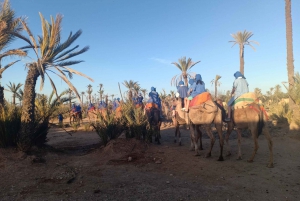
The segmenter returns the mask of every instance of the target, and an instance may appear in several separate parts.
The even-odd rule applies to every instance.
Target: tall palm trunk
[[[3,88],[0,84],[0,106],[4,106],[4,86]]]
[[[215,100],[217,100],[217,79],[215,82]]]
[[[292,26],[291,7],[291,0],[285,0],[285,12],[286,26],[286,30],[287,50],[287,70],[288,74],[289,90],[292,89],[292,88],[294,84],[294,66],[293,49],[293,45]],[[294,118],[300,118],[299,109],[291,98],[290,96],[289,101],[289,107],[292,112],[293,110],[293,114]],[[299,129],[299,126],[296,126],[295,122],[291,122],[290,127],[290,129]]]
[[[16,99],[16,95],[17,94],[13,93],[13,98],[12,96],[13,100],[13,105],[15,105],[16,104],[15,99]]]
[[[244,45],[240,45],[240,71],[244,76]]]
[[[36,98],[35,88],[37,79],[40,75],[37,69],[33,67],[31,67],[28,72],[25,83],[24,89],[24,93],[22,110],[21,121],[20,140],[19,147],[21,150],[26,151],[30,149],[31,145],[31,139],[33,132],[34,134],[35,112],[35,96]]]

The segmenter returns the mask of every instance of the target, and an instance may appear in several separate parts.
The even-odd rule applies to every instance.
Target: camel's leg
[[[242,160],[241,147],[241,141],[242,137],[241,134],[242,130],[241,129],[237,129],[238,139],[238,155],[237,160]]]
[[[227,148],[227,152],[226,156],[230,156],[231,154],[231,148],[229,142],[229,137],[233,129],[233,124],[232,122],[228,122],[227,127],[228,125],[227,132],[225,138],[225,143]]]
[[[174,139],[174,143],[177,143],[177,138],[178,134],[179,126],[178,122],[175,120],[173,120],[175,124],[174,123],[175,129],[175,134]]]
[[[203,150],[202,137],[202,133],[200,129],[201,126],[199,125],[196,126],[197,133],[199,137],[200,141],[200,145],[199,149],[202,150]]]
[[[195,135],[195,129],[196,125],[195,124],[191,124],[190,127],[191,142],[191,146],[192,150],[194,147],[196,154],[195,152],[195,156],[199,156],[200,155],[198,145],[198,140],[196,136]]]
[[[218,123],[219,124],[215,124],[215,126],[217,130],[219,137],[220,151],[220,155],[218,161],[224,161],[223,154],[223,148],[224,142],[222,132],[222,124]]]
[[[255,156],[259,147],[258,144],[258,139],[257,141],[258,134],[258,130],[256,125],[252,125],[251,128],[252,126],[251,131],[252,137],[254,141],[254,146],[255,144],[254,150],[251,157],[249,157],[251,158],[246,161],[250,162],[253,162]]]
[[[213,136],[211,128],[210,126],[212,125],[205,125],[205,128],[207,133],[210,138],[211,142],[210,146],[209,151],[206,155],[205,157],[208,158],[206,157],[211,157],[211,152],[215,142],[214,134]]]
[[[273,144],[270,133],[269,132],[267,125],[265,123],[265,126],[263,132],[265,136],[268,141],[268,145],[270,154],[269,162],[267,166],[267,167],[272,168],[274,167],[273,160]]]
[[[180,129],[180,125],[178,125],[178,135],[179,141],[178,139],[179,145],[180,147],[182,145],[181,140],[181,134]]]

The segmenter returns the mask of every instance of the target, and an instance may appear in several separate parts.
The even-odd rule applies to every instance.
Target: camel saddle
[[[234,101],[233,106],[234,109],[242,108],[247,107],[252,103],[254,103],[257,99],[256,95],[254,94],[256,93],[250,92],[245,94],[244,94],[239,97]]]
[[[208,92],[204,92],[196,96],[190,101],[189,108],[191,108],[195,106],[198,106],[209,100],[212,100],[211,94]]]

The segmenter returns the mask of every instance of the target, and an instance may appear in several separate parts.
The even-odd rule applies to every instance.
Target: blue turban
[[[120,101],[120,98],[117,98],[118,101]]]
[[[181,81],[177,84],[182,85],[184,85],[184,83],[185,82]]]
[[[189,84],[191,85],[196,81],[194,79],[189,79]]]
[[[202,81],[202,78],[200,74],[196,74],[195,80],[198,81]]]
[[[151,91],[155,91],[155,88],[153,87],[151,87]]]
[[[243,74],[242,75],[240,71],[236,71],[238,72],[234,73],[234,76],[237,80],[238,77],[242,77],[242,78],[246,79]]]

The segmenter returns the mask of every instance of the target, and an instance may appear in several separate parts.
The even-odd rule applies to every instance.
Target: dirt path
[[[110,143],[104,148],[99,149],[99,138],[95,132],[78,132],[70,135],[57,129],[52,129],[48,136],[49,140],[48,144],[55,148],[46,148],[33,151],[32,155],[24,155],[13,149],[0,149],[0,194],[1,200],[273,200],[299,200],[300,180],[300,166],[299,157],[300,137],[288,134],[284,128],[272,128],[272,133],[274,145],[274,162],[275,167],[270,169],[266,167],[269,155],[267,143],[263,135],[258,138],[260,147],[253,163],[247,163],[247,158],[249,158],[253,150],[253,139],[249,136],[244,136],[242,143],[243,160],[239,161],[235,159],[237,155],[237,146],[236,137],[233,132],[230,140],[233,155],[225,158],[224,162],[218,162],[219,147],[217,139],[211,158],[203,158],[208,148],[210,141],[206,136],[203,142],[204,148],[200,157],[194,156],[194,152],[189,151],[189,131],[182,129],[182,137],[183,147],[173,143],[174,128],[168,127],[162,131],[162,145],[146,145],[133,139],[129,140],[121,139]]]

